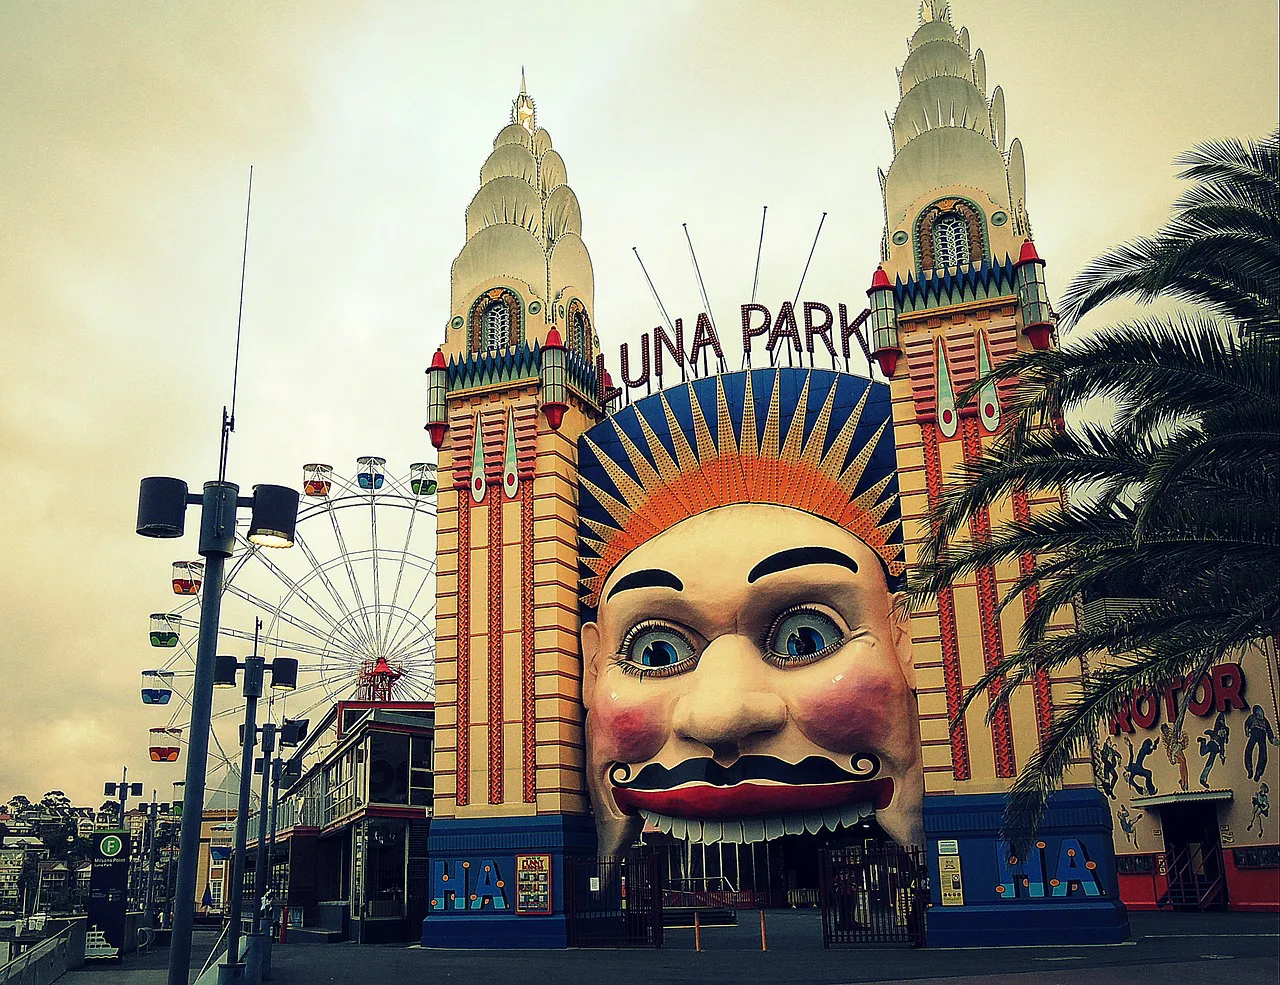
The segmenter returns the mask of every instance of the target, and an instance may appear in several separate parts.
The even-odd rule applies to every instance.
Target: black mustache
[[[862,753],[851,758],[851,772],[827,757],[810,756],[795,765],[770,756],[751,755],[741,756],[728,766],[722,766],[709,758],[688,759],[671,768],[655,763],[646,764],[633,778],[631,765],[616,762],[609,770],[609,778],[617,786],[635,790],[663,790],[694,782],[701,782],[716,786],[731,786],[745,781],[762,780],[795,785],[818,785],[871,779],[879,773],[881,762],[873,753]]]

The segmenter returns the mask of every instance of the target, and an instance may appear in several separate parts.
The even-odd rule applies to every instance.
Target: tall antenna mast
[[[638,248],[633,246],[633,250],[659,310],[668,328],[674,336],[675,330],[672,321],[638,252]],[[681,371],[683,377],[684,369],[682,364]],[[659,388],[661,388],[661,378],[659,378]],[[657,344],[655,339],[655,349]]]
[[[807,272],[810,266],[827,212],[824,211],[820,219],[812,246],[798,285],[792,304],[793,310],[798,301],[804,281],[807,276]],[[813,368],[813,353],[810,351],[810,368]],[[788,339],[788,353],[790,359],[790,339]],[[803,360],[803,351],[799,355],[800,359]]]
[[[756,258],[751,297],[751,303],[755,303],[757,293],[759,273],[764,233],[767,216],[767,204],[762,208],[762,218]],[[750,353],[744,346],[743,367],[750,367]]]
[[[247,264],[247,254],[252,188],[253,166],[250,165],[249,172],[244,239],[233,369],[233,382],[230,411],[225,405],[223,409],[219,464],[219,482],[225,482],[230,434],[234,431],[236,402],[238,385],[238,368]]]
[[[682,223],[700,292],[702,301],[713,331],[718,332],[705,286],[696,255],[686,223]],[[718,372],[725,371],[724,361],[722,357],[718,357]],[[704,364],[703,375],[707,373],[706,353],[704,348],[703,355]]]

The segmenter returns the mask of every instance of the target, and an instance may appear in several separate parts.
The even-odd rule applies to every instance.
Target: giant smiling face
[[[588,782],[602,853],[615,853],[632,843],[646,819],[679,837],[705,841],[751,842],[802,831],[839,830],[874,812],[882,829],[901,844],[921,844],[923,777],[909,638],[894,611],[880,558],[863,540],[812,513],[775,505],[749,503],[721,507],[684,519],[629,553],[609,574],[602,587],[596,619],[582,626]]]

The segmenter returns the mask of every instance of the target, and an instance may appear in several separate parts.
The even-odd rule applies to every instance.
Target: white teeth
[[[808,833],[816,834],[824,830],[834,832],[842,828],[854,828],[862,819],[874,815],[874,806],[867,801],[833,808],[786,815],[782,817],[702,820],[673,817],[646,810],[639,811],[647,825],[680,840],[702,843],[752,844],[789,835]]]

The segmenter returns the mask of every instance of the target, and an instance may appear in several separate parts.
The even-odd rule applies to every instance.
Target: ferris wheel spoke
[[[411,622],[402,621],[392,648],[392,652],[403,655],[406,650],[416,645],[420,641],[428,636],[434,637],[434,629],[433,624],[428,624],[427,620],[431,619],[435,609],[434,601],[421,617],[417,617]]]
[[[389,634],[388,650],[393,653],[399,644],[399,639],[404,630],[405,624],[425,587],[429,584],[434,584],[435,564],[431,561],[423,573],[423,577],[408,604],[401,610],[398,624],[394,632]],[[434,601],[428,614],[434,610]]]
[[[285,650],[312,656],[324,657],[329,655],[332,651],[323,647],[272,635],[260,635],[258,637],[260,644],[264,647],[273,647],[277,650]],[[252,632],[231,627],[222,627],[219,634],[232,638],[244,640],[253,640],[256,635]]]
[[[328,625],[331,633],[342,633],[338,619],[333,616],[310,595],[303,586],[274,562],[259,550],[256,555],[265,568],[290,590],[290,595],[295,595],[304,602]],[[276,611],[268,605],[264,610],[271,612]],[[319,638],[325,638],[329,634],[320,633]]]
[[[344,565],[360,615],[371,643],[375,641],[375,635],[370,624],[362,593],[352,565],[349,560],[350,556],[336,515],[336,511],[331,507],[328,512],[335,538],[341,557],[349,559]]]
[[[369,492],[370,535],[372,551],[372,585],[374,596],[374,605],[373,618],[375,635],[373,657],[385,656],[380,630],[381,596],[379,559],[377,513],[375,498],[375,490],[371,488]]]
[[[349,636],[355,646],[359,647],[366,642],[358,634],[358,627],[354,626],[354,617],[346,602],[329,577],[326,566],[321,563],[301,534],[295,532],[295,542],[302,550],[313,571],[338,607],[343,617],[343,632]]]
[[[399,561],[391,601],[387,613],[385,638],[389,647],[385,652],[389,652],[392,635],[391,626],[394,619],[406,562],[411,555],[409,549],[415,522],[418,512],[414,509],[410,514],[403,544],[399,552]]]
[[[283,611],[277,607],[273,608],[269,603],[245,589],[235,585],[229,585],[228,590],[234,595],[266,612],[272,612],[282,621],[322,641],[328,641],[329,635],[300,617]]]

